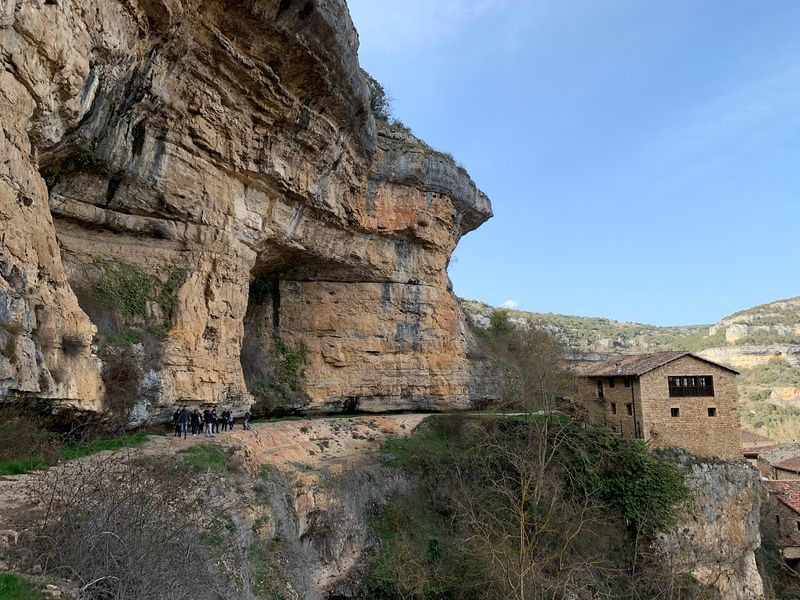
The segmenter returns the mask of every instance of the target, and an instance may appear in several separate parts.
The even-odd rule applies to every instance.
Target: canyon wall
[[[685,480],[693,495],[685,515],[671,531],[659,534],[655,546],[665,564],[677,575],[688,574],[715,596],[727,600],[756,600],[765,598],[763,581],[757,567],[755,553],[761,544],[760,524],[761,490],[757,469],[745,462],[703,461],[674,448],[671,459],[685,472]]]
[[[467,359],[468,336],[445,271],[458,239],[492,216],[490,203],[464,170],[399,127],[377,126],[369,110],[368,88],[357,63],[358,39],[343,0],[255,0],[230,2],[189,0],[9,0],[0,4],[0,238],[0,394],[7,398],[99,411],[108,395],[107,357],[133,357],[142,371],[137,419],[165,418],[177,403],[223,402],[240,410],[249,405],[248,385],[268,384],[276,352],[303,352],[297,383],[298,407],[309,411],[467,408],[481,396],[474,368]]]

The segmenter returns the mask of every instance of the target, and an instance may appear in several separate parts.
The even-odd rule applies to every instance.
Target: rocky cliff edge
[[[491,205],[462,168],[398,128],[377,127],[369,110],[368,91],[357,62],[358,39],[343,0],[255,0],[234,2],[178,0],[7,0],[0,3],[0,248],[0,395],[100,411],[107,396],[109,361],[132,355],[140,370],[138,418],[163,418],[179,402],[222,402],[242,408],[249,403],[248,386],[268,384],[282,353],[302,355],[296,388],[299,407],[307,411],[468,408],[481,392],[467,357],[467,335],[445,271],[458,238],[491,217]]]

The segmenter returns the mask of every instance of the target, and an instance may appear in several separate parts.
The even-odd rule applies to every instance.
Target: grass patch
[[[133,434],[119,437],[95,440],[90,442],[70,445],[65,447],[62,451],[62,456],[63,460],[72,460],[103,451],[113,451],[128,447],[136,447],[146,442],[149,436],[146,432],[138,432]]]
[[[38,586],[23,577],[9,573],[0,575],[0,599],[5,600],[37,600],[43,597]]]
[[[0,462],[0,476],[15,475],[20,475],[35,470],[48,467],[50,463],[39,458],[31,458],[18,461],[12,461]]]
[[[181,453],[188,464],[198,469],[202,470],[223,471],[226,467],[227,459],[227,455],[219,446],[212,444],[200,444],[189,448]]]
[[[62,448],[60,452],[60,458],[65,461],[75,460],[98,452],[119,450],[128,447],[135,447],[144,443],[150,435],[142,431],[134,434],[118,437],[94,440],[90,442],[71,444]],[[0,462],[0,476],[15,475],[21,475],[36,470],[47,468],[53,465],[55,461],[37,457],[30,457],[17,460]]]

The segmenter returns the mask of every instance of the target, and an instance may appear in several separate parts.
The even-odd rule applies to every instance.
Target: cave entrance
[[[253,269],[249,286],[247,308],[243,322],[243,334],[240,358],[244,379],[248,390],[256,400],[252,410],[254,416],[281,416],[299,414],[309,402],[300,389],[300,381],[305,360],[305,347],[284,340],[281,327],[281,282],[287,270],[262,267]]]

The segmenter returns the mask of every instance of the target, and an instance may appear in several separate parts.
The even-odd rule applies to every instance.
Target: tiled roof
[[[776,444],[775,440],[766,436],[748,430],[742,429],[741,432],[741,437],[742,445],[745,447],[759,446],[767,444]]]
[[[744,454],[752,454],[756,456],[747,456],[747,458],[757,458],[759,454],[766,453],[777,445],[777,442],[771,438],[741,428],[740,434],[742,449]]]
[[[781,502],[796,513],[800,515],[800,480],[794,481],[778,481],[771,480],[762,482],[767,491],[772,495],[776,495]]]
[[[585,370],[583,374],[590,377],[629,376],[640,376],[684,356],[690,356],[701,361],[712,364],[738,374],[738,372],[725,366],[684,351],[664,351],[655,353],[632,355],[623,355],[600,362],[592,369]]]
[[[800,473],[800,456],[795,456],[795,457],[779,462],[774,463],[772,466],[778,469]]]
[[[599,365],[604,364],[602,361],[592,360],[576,360],[574,359],[566,361],[566,367],[577,375],[586,376],[596,369]]]

